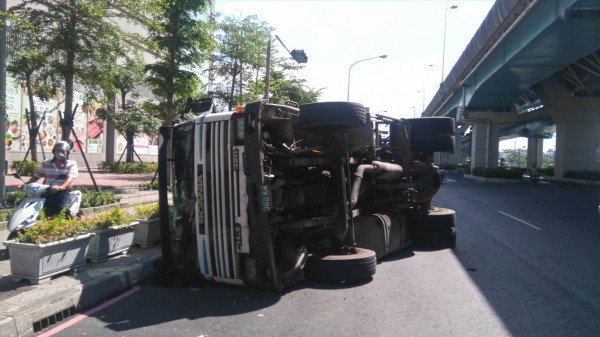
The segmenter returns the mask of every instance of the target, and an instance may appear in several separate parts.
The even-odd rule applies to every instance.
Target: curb
[[[0,318],[0,337],[11,336],[32,336],[44,329],[102,301],[153,275],[157,272],[153,264],[160,258],[160,254],[149,254],[151,255],[137,257],[134,261],[115,270],[102,272],[99,276],[94,277],[75,286],[69,287],[40,298],[39,294],[30,294],[24,299],[19,296],[3,302],[4,313]]]
[[[487,178],[471,175],[464,174],[464,178],[467,179],[479,182],[493,183],[506,184],[519,184],[523,183],[522,179],[513,179],[491,178]]]

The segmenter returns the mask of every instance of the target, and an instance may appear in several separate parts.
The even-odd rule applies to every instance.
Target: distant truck
[[[248,104],[237,112],[208,113],[174,126],[160,128],[161,142],[159,153],[159,198],[160,202],[163,267],[166,274],[181,272],[195,274],[212,281],[254,287],[279,289],[305,279],[319,281],[352,281],[372,278],[378,259],[406,247],[413,241],[434,244],[438,247],[455,247],[456,238],[454,210],[432,207],[432,199],[441,185],[440,171],[432,162],[433,152],[454,152],[454,119],[444,117],[397,119],[380,115],[370,115],[363,105],[350,102],[325,102],[302,105],[276,105],[263,100]],[[167,190],[168,176],[172,175],[173,206],[168,204]]]

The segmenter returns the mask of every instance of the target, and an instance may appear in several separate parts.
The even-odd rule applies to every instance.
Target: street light
[[[427,83],[426,76],[427,78],[426,74],[423,77],[423,83],[424,81],[423,88],[423,95],[422,112],[426,111],[425,110],[425,104],[426,86],[426,81]],[[434,66],[432,65],[434,64],[429,64],[427,69],[426,70]],[[427,71],[425,72],[428,73]]]
[[[269,99],[270,76],[271,58],[271,49],[273,37],[272,39],[270,36],[267,49],[266,69],[265,82],[265,86],[264,99]],[[274,36],[286,50],[295,61],[299,63],[307,63],[307,56],[304,50],[295,49],[291,51],[287,48],[281,39],[276,35]]]
[[[349,69],[348,74],[348,86],[347,97],[347,101],[349,101],[350,85],[350,76],[352,67],[356,64],[362,62],[378,58],[384,59],[387,58],[387,55],[381,55],[379,56],[373,57],[357,61],[352,64]]]
[[[446,38],[446,32],[447,14],[448,8],[453,9],[455,9],[459,7],[455,5],[453,5],[449,7],[447,5],[447,0],[445,3],[444,28],[443,35],[443,47],[442,66],[442,76],[441,83],[443,83],[444,79],[444,72],[445,58]]]

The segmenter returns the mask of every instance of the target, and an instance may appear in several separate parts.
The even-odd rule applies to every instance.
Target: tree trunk
[[[36,143],[38,131],[37,126],[37,121],[34,102],[33,93],[30,78],[27,74],[26,79],[26,84],[28,95],[28,99],[30,108],[28,117],[29,121],[28,128],[29,136],[29,140],[31,155],[31,160],[38,161],[37,152],[37,145]]]
[[[127,144],[126,149],[126,163],[130,163],[134,162],[134,137],[134,133],[127,131],[125,137],[126,135],[126,140]]]
[[[74,92],[74,54],[71,52],[67,52],[67,61],[66,68],[68,69],[65,73],[65,110],[63,116],[63,123],[61,124],[62,134],[61,139],[70,142],[70,138],[72,130],[71,125],[73,105]]]
[[[237,75],[238,69],[238,65],[237,60],[235,60],[232,73],[232,80],[231,89],[228,101],[228,111],[232,111],[235,97],[235,90]]]

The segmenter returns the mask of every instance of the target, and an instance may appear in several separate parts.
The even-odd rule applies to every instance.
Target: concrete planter
[[[118,254],[127,251],[132,244],[133,241],[134,229],[138,222],[135,222],[130,225],[121,227],[96,230],[93,232],[96,234],[89,244],[89,248],[87,253],[87,257],[92,263],[104,262],[110,257]]]
[[[16,280],[27,279],[33,284],[38,284],[49,280],[52,276],[72,270],[81,270],[85,268],[87,250],[90,240],[94,237],[94,233],[88,233],[77,237],[39,245],[24,243],[19,243],[13,240],[4,242],[8,249],[9,253],[12,278]]]
[[[135,227],[134,233],[133,244],[137,244],[143,248],[147,248],[160,241],[160,219],[151,219],[149,220],[138,220],[138,223]]]

